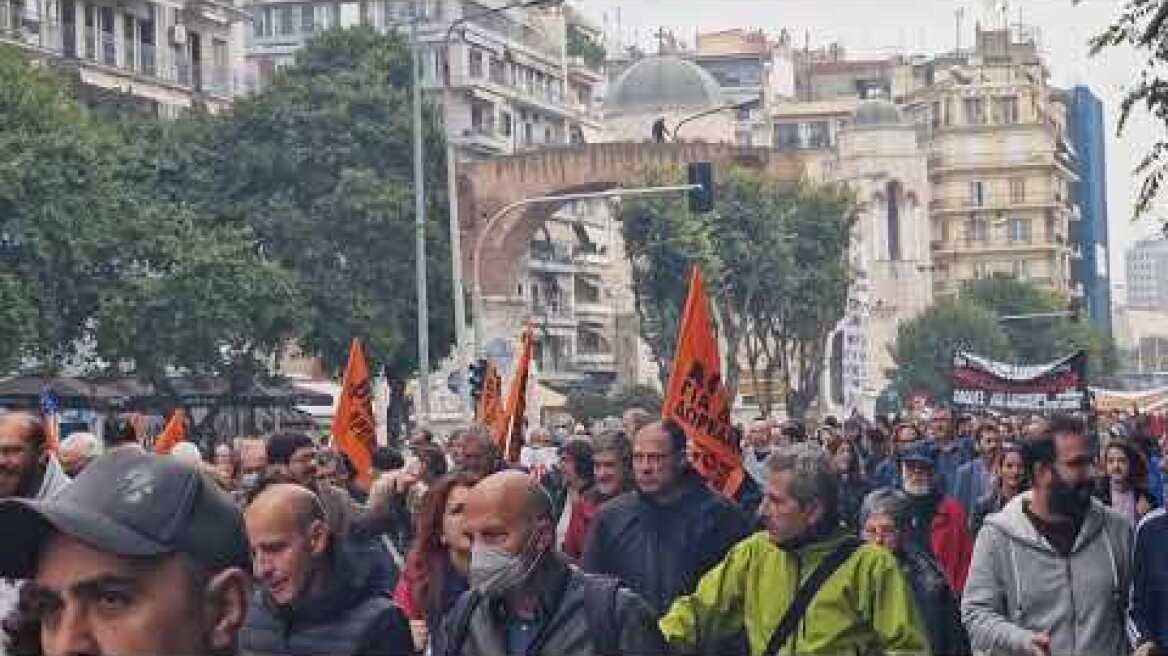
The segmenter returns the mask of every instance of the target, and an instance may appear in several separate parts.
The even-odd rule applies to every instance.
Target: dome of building
[[[605,112],[611,114],[644,114],[673,109],[701,110],[717,107],[723,104],[719,85],[712,75],[693,63],[674,56],[655,56],[640,60],[624,72],[612,85],[605,103]]]
[[[870,127],[886,125],[903,125],[903,119],[899,110],[892,102],[882,99],[866,100],[860,103],[855,113],[854,122],[857,127]]]

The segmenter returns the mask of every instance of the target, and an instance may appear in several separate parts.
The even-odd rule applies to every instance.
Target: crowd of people
[[[51,448],[41,418],[22,412],[0,413],[0,610],[3,654],[15,656],[182,654],[514,656],[910,654],[1005,654],[1021,656],[1168,654],[1168,551],[1158,539],[1167,535],[1168,431],[1160,418],[1132,413],[1077,417],[968,416],[937,409],[924,418],[826,419],[815,424],[759,418],[738,430],[745,480],[732,498],[713,490],[690,464],[688,437],[679,424],[634,408],[589,430],[572,424],[532,428],[518,462],[505,462],[489,432],[475,425],[442,437],[417,429],[399,449],[377,448],[370,472],[359,472],[346,455],[303,433],[290,432],[200,445],[186,441],[165,455],[153,454],[126,421],[106,430],[103,441],[82,432]]]

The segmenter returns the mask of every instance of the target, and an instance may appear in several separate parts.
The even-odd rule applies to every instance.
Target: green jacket
[[[663,634],[673,649],[681,653],[695,653],[745,629],[752,656],[764,656],[771,636],[799,586],[847,535],[839,530],[828,539],[805,545],[792,552],[778,548],[764,530],[736,544],[719,564],[704,575],[693,595],[679,597],[659,623]],[[926,631],[908,585],[893,554],[879,547],[864,544],[827,580],[812,600],[803,621],[780,651],[785,656],[892,653],[928,654]]]

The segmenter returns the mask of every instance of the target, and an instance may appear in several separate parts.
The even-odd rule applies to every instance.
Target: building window
[[[789,150],[798,149],[800,145],[799,128],[798,124],[780,124],[776,126],[775,137],[775,148],[781,150]]]
[[[277,35],[292,35],[296,33],[297,16],[294,12],[299,8],[295,6],[284,6],[282,7],[277,7]]]
[[[965,223],[965,241],[969,243],[978,242],[985,242],[988,238],[988,222],[983,218],[971,214]]]
[[[111,66],[116,66],[116,54],[114,28],[114,11],[112,7],[100,7],[100,29],[102,62]]]
[[[984,206],[985,197],[984,192],[985,186],[983,181],[971,181],[970,186],[970,205],[976,207],[980,207]]]
[[[489,77],[491,82],[502,85],[506,83],[504,70],[505,70],[503,60],[498,58],[491,58],[489,65]]]
[[[1056,222],[1054,214],[1052,211],[1048,210],[1044,220],[1044,229],[1047,242],[1054,241],[1056,237]]]
[[[886,218],[887,232],[888,258],[894,261],[901,260],[899,208],[902,192],[900,184],[895,181],[891,181],[886,184],[887,203],[886,201],[887,214]]]
[[[749,121],[751,118],[751,112],[752,110],[748,107],[741,107],[736,110],[736,120],[741,121]]]
[[[953,104],[951,98],[945,98],[943,102],[943,114],[942,118],[944,126],[948,126],[952,124],[952,108]]]
[[[141,63],[140,70],[144,73],[152,76],[156,74],[155,46],[155,9],[153,5],[148,5],[148,18],[138,20],[138,29],[141,41]]]
[[[302,33],[307,34],[312,34],[315,30],[314,10],[313,5],[310,4],[300,5],[300,15],[301,23],[300,28]]]
[[[938,101],[931,104],[930,119],[931,117],[931,126],[934,130],[941,126],[941,103]]]
[[[513,132],[512,115],[508,112],[501,112],[501,118],[502,134],[506,137],[511,137]]]
[[[752,131],[748,129],[744,130],[736,130],[735,135],[735,144],[741,146],[745,146],[747,147],[752,146]]]
[[[976,279],[982,279],[990,277],[991,273],[991,268],[988,262],[973,262],[973,277]]]
[[[829,124],[825,121],[810,122],[807,126],[807,132],[808,136],[807,143],[810,148],[822,149],[830,146]]]
[[[1018,98],[1014,96],[998,97],[993,99],[993,119],[995,124],[1005,124],[1009,125],[1018,123],[1019,119],[1019,111]]]
[[[134,17],[126,14],[123,18],[123,63],[125,68],[131,70],[136,70],[136,65],[135,31],[136,23]]]
[[[1016,243],[1029,243],[1031,240],[1031,222],[1029,219],[1013,218],[1008,221],[1008,237],[1011,242]]]
[[[1026,280],[1029,276],[1029,262],[1026,260],[1020,259],[1012,262],[1012,272],[1014,277],[1019,280]]]
[[[476,49],[471,49],[469,56],[469,75],[473,78],[482,78],[484,69],[483,66],[483,52]]]
[[[1011,203],[1021,203],[1025,202],[1025,178],[1014,178],[1009,181],[1010,197]]]
[[[983,98],[967,98],[963,100],[964,106],[966,122],[971,125],[984,125],[986,121],[985,107]]]

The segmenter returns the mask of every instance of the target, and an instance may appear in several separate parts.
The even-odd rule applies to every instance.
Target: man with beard
[[[1034,490],[1014,497],[1001,512],[989,516],[978,536],[962,603],[962,616],[975,651],[1023,656],[1127,654],[1129,650],[1124,623],[1131,572],[1132,533],[1129,521],[1092,498],[1093,457],[1085,425],[1077,419],[1057,416],[1047,425],[1041,436],[1024,444],[1023,453]]]
[[[952,590],[960,598],[966,584],[970,556],[973,548],[973,542],[969,533],[967,516],[958,501],[944,492],[937,470],[938,451],[931,443],[921,442],[908,449],[901,457],[902,488],[908,497],[908,511],[910,527],[909,539],[917,549],[931,552],[937,559]]]
[[[463,527],[472,540],[469,587],[446,617],[431,652],[437,656],[504,656],[512,653],[533,656],[608,656],[615,654],[662,656],[668,653],[650,609],[641,598],[612,579],[584,573],[566,563],[554,549],[555,533],[551,500],[540,484],[521,471],[504,471],[489,476],[475,486],[468,497]]]
[[[46,449],[46,433],[42,422],[33,415],[22,411],[0,415],[0,499],[17,498],[44,500],[54,495],[69,484],[69,479],[54,455]],[[0,577],[0,619],[6,617],[16,605],[19,588],[19,583]],[[4,652],[0,644],[0,653]]]

